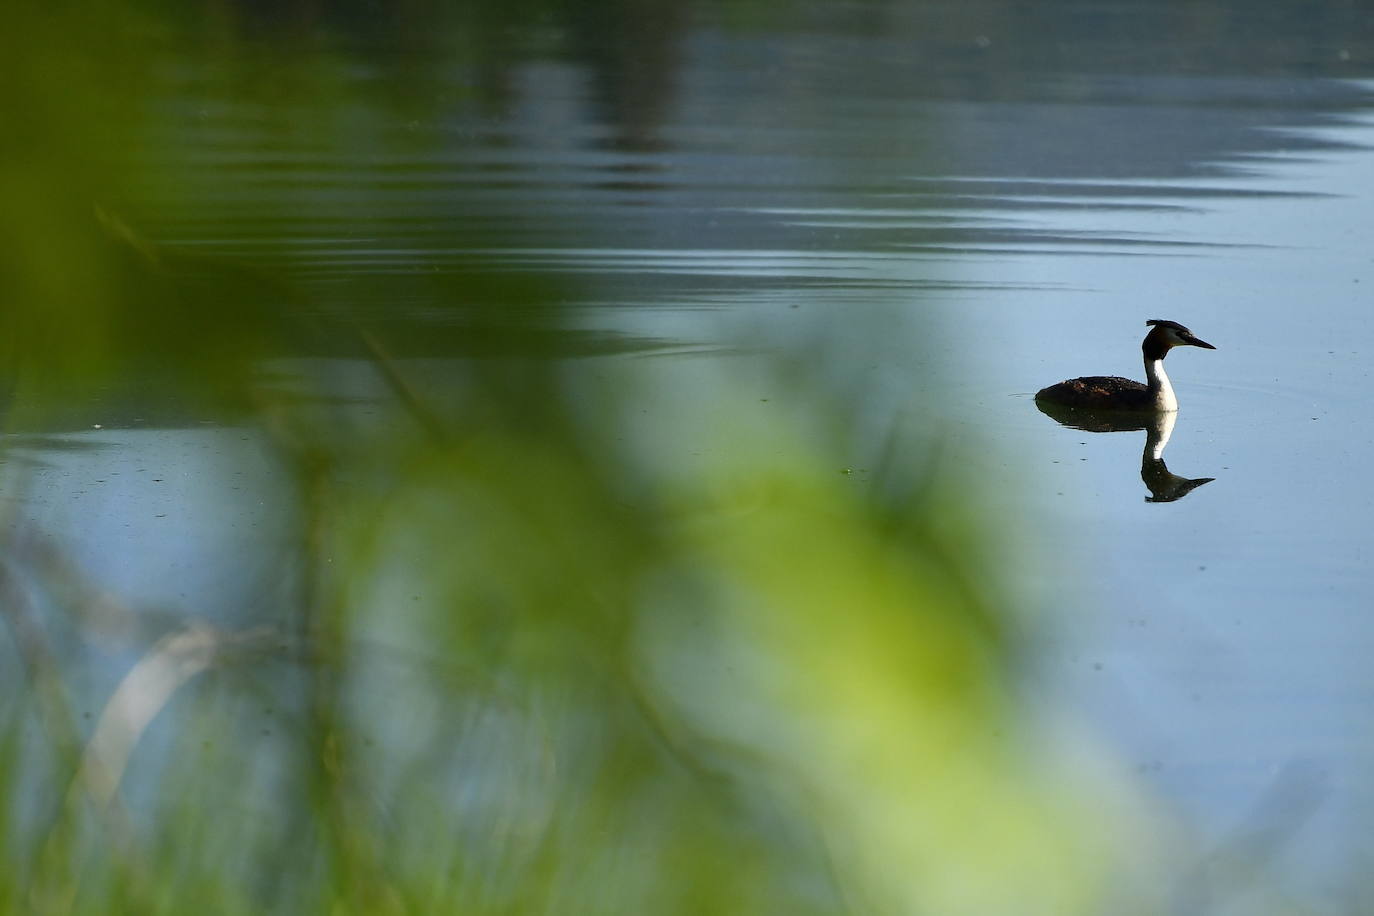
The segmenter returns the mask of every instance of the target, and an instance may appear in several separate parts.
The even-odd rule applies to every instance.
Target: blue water
[[[352,102],[328,121],[311,122],[310,96],[260,94],[170,56],[151,176],[216,170],[216,182],[137,188],[130,214],[169,249],[250,260],[287,275],[330,317],[379,323],[400,335],[399,357],[438,391],[462,370],[465,313],[442,281],[474,271],[576,281],[560,305],[572,328],[515,356],[561,361],[571,404],[591,412],[606,392],[634,392],[643,408],[623,440],[667,474],[704,459],[701,434],[724,403],[742,418],[807,413],[809,404],[750,363],[760,355],[823,352],[807,371],[838,391],[859,390],[844,486],[877,486],[904,439],[938,429],[968,455],[966,497],[1000,533],[1001,580],[1027,639],[1020,687],[1030,716],[1043,718],[1186,841],[1192,861],[1237,850],[1264,866],[1263,888],[1291,893],[1321,912],[1336,912],[1363,879],[1364,827],[1374,821],[1374,744],[1366,714],[1374,695],[1374,578],[1368,532],[1374,489],[1367,467],[1374,426],[1367,393],[1374,334],[1374,84],[1363,54],[1310,37],[1300,65],[1275,61],[1271,47],[1162,75],[1171,41],[1088,44],[1082,57],[1064,56],[1053,36],[1055,13],[1031,14],[1024,34],[995,16],[948,17],[932,37],[914,10],[893,10],[886,28],[855,28],[841,5],[818,4],[795,33],[740,35],[703,25],[686,31],[657,101],[611,96],[587,66],[552,55],[518,65],[499,113],[455,102],[450,117],[409,119],[395,100],[372,92],[403,64],[381,49],[368,65],[338,65]],[[141,421],[119,405],[97,405],[32,449],[39,458],[21,514],[121,601],[233,617],[241,583],[273,567],[273,472],[234,417]],[[1219,349],[1177,351],[1167,362],[1182,406],[1165,455],[1174,474],[1216,478],[1175,502],[1151,503],[1139,472],[1144,432],[1096,433],[1061,427],[1035,410],[1031,393],[1066,376],[1141,373],[1138,344],[1149,318],[1180,320]],[[384,385],[356,354],[286,353],[274,370],[322,378],[363,408]],[[439,69],[426,78],[462,99],[471,74]],[[256,480],[246,500],[225,483],[246,472]],[[1208,893],[1179,866],[1180,894]],[[1207,61],[1206,35],[1180,52]],[[136,544],[133,564],[110,544]]]

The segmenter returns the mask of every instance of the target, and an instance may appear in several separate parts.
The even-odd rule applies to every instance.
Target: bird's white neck
[[[1176,411],[1179,406],[1170,382],[1164,368],[1163,359],[1146,359],[1145,361],[1145,369],[1148,389],[1154,396],[1156,407],[1162,411]]]

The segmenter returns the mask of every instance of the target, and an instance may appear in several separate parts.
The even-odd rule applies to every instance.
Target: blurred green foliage
[[[837,474],[846,400],[807,384],[797,362],[762,356],[751,370],[796,386],[809,411],[761,415],[729,397],[735,371],[720,363],[694,397],[655,380],[643,363],[610,367],[604,388],[573,392],[561,367],[529,341],[579,339],[557,308],[564,289],[516,275],[453,271],[434,290],[465,308],[460,323],[416,330],[304,291],[292,258],[266,265],[166,246],[140,226],[159,215],[138,187],[193,206],[210,235],[253,229],[259,248],[274,246],[273,217],[298,206],[290,180],[245,218],[217,174],[159,170],[157,86],[178,45],[204,70],[290,74],[282,92],[310,91],[322,147],[344,151],[351,91],[329,78],[350,20],[307,5],[202,4],[179,12],[114,3],[10,8],[0,47],[0,93],[17,126],[0,136],[0,299],[9,427],[68,433],[71,407],[112,388],[153,414],[173,403],[257,435],[284,487],[258,481],[280,533],[278,564],[237,616],[208,621],[194,592],[177,608],[123,607],[11,507],[0,579],[7,634],[0,742],[0,911],[38,913],[1044,913],[1095,913],[1113,853],[1089,839],[1087,814],[1031,742],[1011,693],[1006,609],[990,604],[983,523],[960,503],[957,454],[942,458],[935,437],[908,445],[900,487],[861,487]],[[501,104],[489,48],[513,40],[512,21],[564,16],[561,4],[486,4],[436,59],[475,68],[487,105]],[[325,357],[371,379],[368,397],[342,397]],[[460,367],[437,384],[412,354],[431,333],[431,349]],[[382,30],[414,42],[424,30],[416,14],[398,8]],[[588,20],[610,30],[638,5],[614,4]],[[11,460],[4,483],[15,493],[33,469]],[[639,425],[649,409],[671,418],[657,428]],[[621,139],[644,145],[642,125],[629,124]]]

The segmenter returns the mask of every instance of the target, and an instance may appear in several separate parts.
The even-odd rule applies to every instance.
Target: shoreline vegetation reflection
[[[598,248],[585,172],[631,225],[655,195],[673,193],[674,143],[724,156],[738,123],[684,137],[665,136],[696,14],[710,19],[710,40],[786,30],[793,14],[785,4],[483,3],[445,7],[103,3],[9,9],[0,48],[0,96],[24,123],[0,141],[5,434],[0,572],[1,777],[0,909],[36,913],[895,913],[1076,914],[1162,911],[1155,857],[1193,844],[1084,739],[1020,696],[1026,622],[997,574],[1000,518],[972,503],[974,449],[935,425],[890,436],[862,482],[847,476],[871,402],[849,356],[912,348],[933,379],[942,343],[940,323],[868,288],[882,328],[801,311],[794,349],[685,364],[637,358],[699,345],[666,331],[605,331],[572,303],[594,298],[578,269],[536,271],[473,253]],[[1026,25],[1058,20],[1018,3],[931,20],[954,41],[929,66],[962,84],[980,79],[975,59]],[[593,118],[572,114],[560,95],[517,123],[530,88],[583,83]],[[569,155],[550,171],[525,162],[517,126],[555,136]],[[695,248],[728,248],[734,216],[689,199],[683,213],[721,231]],[[1358,7],[1333,3],[1303,19],[1319,45]],[[1279,29],[1240,58],[1219,41],[1219,69],[1285,53]],[[1163,466],[1163,426],[1145,444],[1165,496],[1185,489]],[[946,154],[937,134],[904,151],[914,175]],[[1189,3],[1169,17],[1179,30],[1214,26]],[[751,142],[804,147],[806,130],[778,130]],[[1118,60],[1099,41],[1082,47],[1100,66]],[[798,250],[817,236],[793,226]]]

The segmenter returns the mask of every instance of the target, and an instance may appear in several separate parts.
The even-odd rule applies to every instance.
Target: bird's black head
[[[1148,358],[1161,360],[1170,348],[1177,346],[1194,346],[1209,349],[1217,349],[1213,345],[1198,338],[1186,327],[1174,321],[1158,319],[1147,320],[1146,324],[1155,328],[1146,337],[1143,346]]]

